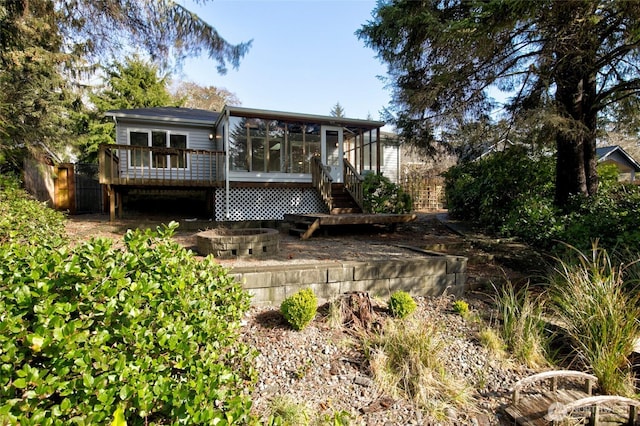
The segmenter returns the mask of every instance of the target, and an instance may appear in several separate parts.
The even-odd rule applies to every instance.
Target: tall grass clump
[[[416,319],[402,321],[398,320],[390,320],[385,323],[380,334],[364,341],[364,349],[369,361],[375,382],[386,392],[395,397],[408,399],[434,420],[444,421],[451,410],[468,408],[472,401],[470,386],[462,380],[451,375],[443,362],[446,343],[433,324]]]
[[[507,282],[497,292],[495,300],[502,322],[500,328],[500,334],[509,352],[513,354],[515,358],[532,368],[537,368],[547,364],[548,340],[545,336],[545,324],[543,318],[544,301],[541,296],[535,297],[527,285],[517,291],[511,282]]]
[[[605,393],[631,396],[634,392],[633,382],[629,359],[634,343],[640,332],[638,321],[640,310],[637,291],[629,289],[625,282],[626,266],[614,264],[606,250],[599,247],[595,242],[590,252],[583,252],[570,247],[576,258],[567,260],[560,259],[550,280],[550,290],[554,311],[564,325],[565,331],[578,358],[584,362],[598,379],[600,386]]]

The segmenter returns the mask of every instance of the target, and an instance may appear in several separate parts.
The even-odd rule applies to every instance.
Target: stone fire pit
[[[198,251],[203,255],[213,254],[213,256],[219,258],[242,257],[258,257],[278,252],[279,248],[280,236],[278,230],[269,228],[246,228],[242,229],[213,229],[201,232],[196,235]]]

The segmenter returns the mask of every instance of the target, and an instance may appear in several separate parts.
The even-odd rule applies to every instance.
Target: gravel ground
[[[495,359],[478,341],[480,322],[463,318],[451,309],[454,299],[448,295],[435,298],[418,298],[418,308],[413,316],[437,325],[437,332],[445,343],[443,360],[448,373],[465,382],[473,389],[473,403],[464,411],[449,410],[446,414],[447,420],[433,420],[406,400],[393,398],[374,382],[357,339],[349,329],[331,327],[326,308],[321,309],[313,322],[300,332],[294,331],[288,326],[277,309],[253,308],[248,314],[242,332],[244,340],[258,350],[257,367],[259,379],[254,395],[254,413],[267,419],[274,401],[285,398],[303,405],[314,416],[332,417],[333,413],[343,411],[349,413],[352,425],[425,425],[438,424],[491,425],[510,424],[501,416],[501,407],[508,402],[510,388],[517,380],[533,372],[511,361]],[[467,298],[475,317],[490,315],[490,308],[479,296]]]

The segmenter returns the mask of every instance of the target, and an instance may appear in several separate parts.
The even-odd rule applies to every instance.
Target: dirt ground
[[[461,234],[452,230],[460,228],[459,224],[442,220],[446,212],[420,213],[415,221],[398,225],[394,231],[384,227],[367,226],[342,228],[330,228],[328,233],[318,232],[311,238],[307,240],[280,232],[280,252],[256,259],[238,258],[217,260],[226,267],[261,265],[284,263],[309,263],[331,260],[366,260],[386,258],[395,254],[399,256],[411,256],[411,250],[402,250],[401,247],[410,247],[468,257],[468,284],[471,289],[478,288],[496,280],[500,281],[506,278],[519,279],[532,272],[530,266],[538,264],[524,247],[507,242],[491,239],[473,232]],[[148,219],[140,217],[110,222],[107,215],[78,215],[69,217],[67,224],[67,234],[73,244],[95,237],[110,238],[117,244],[122,244],[122,237],[128,229],[141,228],[154,228],[175,219],[169,217]],[[215,227],[215,222],[179,220],[181,224],[174,236],[175,240],[185,247],[197,253],[196,234],[201,231]]]

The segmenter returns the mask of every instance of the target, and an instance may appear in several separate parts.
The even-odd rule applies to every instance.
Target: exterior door
[[[343,183],[343,131],[341,127],[322,126],[321,141],[321,162],[330,169],[330,173],[334,183]]]

